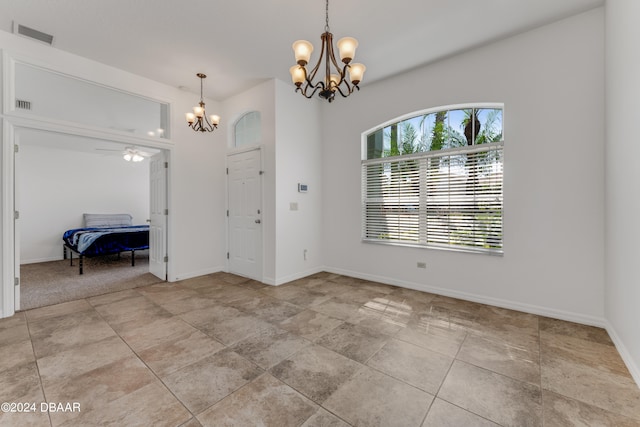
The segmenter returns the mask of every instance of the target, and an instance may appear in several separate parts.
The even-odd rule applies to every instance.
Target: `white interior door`
[[[262,281],[262,226],[261,153],[259,149],[228,155],[228,218],[229,240],[228,244],[229,272]]]
[[[154,155],[150,159],[150,223],[149,238],[150,242],[149,257],[149,272],[163,280],[167,279],[166,243],[167,229],[167,165],[164,151]]]

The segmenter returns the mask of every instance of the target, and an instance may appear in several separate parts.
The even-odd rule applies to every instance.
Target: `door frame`
[[[170,161],[173,148],[173,144],[170,140],[164,141],[81,127],[71,126],[65,123],[48,120],[38,120],[4,115],[1,122],[2,134],[2,172],[0,176],[2,193],[1,208],[2,222],[1,226],[2,246],[1,278],[2,282],[2,304],[0,308],[0,318],[12,316],[19,307],[20,302],[19,287],[14,281],[20,277],[20,253],[15,251],[18,247],[16,239],[19,234],[19,222],[14,217],[16,210],[16,187],[15,146],[19,144],[19,133],[20,129],[60,133],[64,134],[108,141],[163,150],[166,157],[166,161]],[[171,234],[171,216],[169,216],[167,227],[167,240],[165,251],[168,255],[171,251],[170,245],[173,241]],[[170,209],[171,199],[171,167],[167,172],[167,205]],[[167,275],[170,281],[173,269],[170,256],[167,265]]]
[[[262,176],[264,169],[264,149],[263,145],[258,145],[256,146],[248,146],[228,151],[225,160],[225,167],[227,172],[225,175],[226,198],[225,196],[226,210],[227,214],[229,210],[229,175],[228,173],[229,157],[253,151],[258,151],[260,158],[260,175]],[[261,239],[261,246],[259,249],[261,258],[259,272],[259,277],[253,279],[263,283],[264,278],[265,264],[264,260],[265,250],[264,228],[266,223],[265,219],[264,202],[264,180],[260,177],[260,207],[262,219],[262,226],[260,227]],[[226,214],[226,252],[229,253],[230,249],[230,240],[231,236],[230,229],[230,217]],[[228,257],[226,260],[226,271],[230,273],[230,261]]]

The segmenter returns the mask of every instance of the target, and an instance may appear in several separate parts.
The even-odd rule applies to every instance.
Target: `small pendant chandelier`
[[[204,73],[200,73],[195,74],[201,79],[201,94],[199,106],[193,107],[193,113],[186,113],[186,119],[189,125],[194,131],[205,132],[211,132],[216,129],[220,121],[220,117],[217,115],[212,115],[207,118],[205,110],[205,104],[203,101],[203,79],[207,77]]]
[[[333,45],[333,36],[329,30],[328,0],[326,0],[326,18],[325,31],[321,36],[322,43],[318,63],[309,71],[304,67],[308,64],[314,46],[306,40],[299,40],[293,43],[293,48],[297,64],[290,68],[291,77],[297,91],[307,98],[311,98],[319,90],[319,96],[331,103],[337,92],[344,97],[349,96],[355,89],[359,89],[358,85],[361,81],[366,68],[362,63],[352,63],[358,43],[356,39],[349,37],[342,38],[337,43],[340,59],[343,65],[339,65],[335,57]],[[314,83],[315,76],[322,67],[325,74],[324,79]],[[347,71],[349,72],[349,82],[346,77]]]

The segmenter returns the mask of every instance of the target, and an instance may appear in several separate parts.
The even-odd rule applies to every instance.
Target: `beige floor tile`
[[[453,326],[446,321],[440,321],[440,319],[428,317],[424,317],[417,320],[413,321],[394,335],[394,338],[452,357],[456,356],[467,334],[465,330],[461,328]]]
[[[237,309],[230,307],[219,305],[184,313],[178,316],[188,323],[198,328],[203,328],[209,325],[215,324],[227,319],[243,315],[244,313]]]
[[[255,317],[244,314],[234,316],[212,323],[210,323],[200,327],[203,332],[227,346],[230,346],[242,340],[254,335],[258,335],[273,328],[273,325]]]
[[[185,287],[178,283],[161,282],[150,286],[142,287],[137,289],[138,292],[152,301],[159,305],[162,305],[174,301],[198,295],[196,291]]]
[[[320,346],[311,345],[283,361],[270,370],[271,374],[283,381],[315,402],[321,404],[347,380],[363,366],[360,364],[339,354]]]
[[[130,289],[88,298],[88,302],[95,307],[102,305],[109,304],[117,302],[126,300],[132,298],[137,298],[141,296],[137,289]]]
[[[178,317],[162,317],[148,323],[144,321],[139,327],[132,327],[125,331],[121,332],[120,336],[134,351],[138,352],[164,343],[173,342],[181,338],[189,335],[198,330]]]
[[[306,339],[310,340],[314,340],[327,333],[343,323],[343,321],[322,314],[311,310],[306,310],[279,323],[279,327]]]
[[[440,399],[436,398],[433,403],[422,426],[423,427],[501,427],[493,422]]]
[[[0,371],[9,370],[23,364],[35,361],[35,357],[31,341],[27,339],[7,345],[0,346]]]
[[[125,299],[107,304],[95,306],[95,308],[106,321],[118,332],[122,332],[140,327],[142,325],[150,323],[157,319],[171,317],[172,314],[143,296]]]
[[[217,272],[219,273],[214,273],[210,275],[212,278],[224,281],[225,282],[232,284],[238,284],[246,282],[250,280],[250,279],[230,273],[224,272]]]
[[[562,359],[585,365],[608,372],[624,376],[630,376],[628,369],[616,349],[612,344],[603,344],[599,342],[591,341],[576,337],[565,335],[559,335],[542,331],[540,334],[540,341],[541,353],[545,356]]]
[[[437,295],[427,292],[411,289],[397,287],[389,294],[388,298],[397,301],[401,302],[409,306],[416,304],[428,304],[432,302]]]
[[[176,371],[161,379],[192,413],[196,414],[203,411],[210,406],[224,398],[260,375],[263,371],[253,364],[231,350],[223,350]]]
[[[601,328],[585,325],[544,317],[539,317],[539,323],[540,331],[552,334],[568,336],[602,344],[614,345],[605,329]]]
[[[390,337],[380,333],[348,323],[344,323],[318,339],[316,343],[361,363],[364,363],[387,343]]]
[[[429,393],[436,394],[450,367],[453,362],[453,358],[427,350],[409,343],[392,339],[368,361],[367,365],[384,373]]]
[[[126,396],[155,381],[155,377],[141,361],[133,355],[87,372],[81,375],[65,377],[53,380],[45,380],[44,389],[49,402],[80,402],[81,412],[71,412],[58,414],[55,418],[58,424],[77,418],[84,412],[101,409],[110,402]]]
[[[273,292],[269,293],[274,297],[283,300],[295,305],[306,308],[320,304],[332,298],[332,295],[327,295],[326,293],[300,286],[291,286],[277,293]]]
[[[22,341],[30,339],[29,331],[27,325],[26,317],[24,313],[16,313],[11,317],[0,319],[0,346],[7,346]]]
[[[41,384],[36,363],[32,361],[13,366],[11,369],[0,370],[0,402],[24,402],[29,401],[32,397],[41,395],[42,391]]]
[[[493,339],[501,340],[508,344],[519,347],[530,348],[534,348],[539,345],[539,333],[538,316],[531,314],[513,311],[497,307],[487,306],[482,306],[477,312],[477,316],[473,324],[470,329],[474,334]]]
[[[360,306],[357,312],[345,320],[349,323],[354,324],[380,332],[389,335],[394,335],[408,324],[411,319],[410,313],[402,310],[402,307],[398,307],[393,301],[389,301],[386,297],[379,297]]]
[[[354,302],[347,302],[342,300],[338,300],[336,296],[320,304],[311,307],[312,310],[319,312],[328,316],[342,320],[346,320],[356,314],[362,305]]]
[[[368,367],[363,367],[324,402],[323,407],[335,414],[352,425],[393,427],[398,426],[406,427],[415,426],[420,426],[434,397],[434,396],[381,373]]]
[[[178,427],[202,427],[202,425],[195,417],[193,418],[183,424],[182,424]]]
[[[351,289],[352,289],[349,285],[341,284],[326,280],[322,279],[309,279],[306,283],[302,284],[303,287],[332,297],[341,295],[343,293]]]
[[[569,361],[559,357],[550,356],[543,353],[541,360],[542,386],[543,388],[588,404],[640,421],[640,389],[630,376],[613,373],[574,361]]]
[[[316,405],[288,386],[268,374],[264,374],[238,391],[197,416],[202,425],[219,427],[230,426],[259,426],[270,427],[297,426],[301,424],[318,410]]]
[[[277,364],[289,356],[310,344],[310,341],[299,337],[285,330],[276,327],[272,327],[259,334],[252,335],[238,342],[231,347],[235,352],[257,364],[257,365],[266,370]]]
[[[503,426],[526,427],[542,426],[542,406],[541,391],[539,387],[512,379],[478,367],[459,361],[455,361],[444,382],[439,392],[438,397],[469,411],[491,420]]]
[[[208,307],[214,306],[220,303],[209,296],[195,293],[197,295],[188,296],[170,301],[160,303],[161,306],[172,314],[180,314]]]
[[[640,426],[640,421],[618,415],[590,405],[547,391],[543,391],[544,415],[544,425],[547,427],[568,427],[572,426],[607,427],[636,427]]]
[[[278,323],[289,318],[294,316],[304,310],[304,308],[290,303],[289,302],[273,299],[262,304],[251,311],[251,314],[265,321],[273,323]]]
[[[85,310],[64,315],[53,318],[49,318],[29,323],[29,328],[36,356],[39,358],[75,347],[84,345],[99,341],[103,339],[116,336],[114,331],[102,318],[95,310]]]
[[[311,416],[301,427],[349,427],[349,424],[322,408],[319,408],[316,413]]]
[[[199,331],[194,330],[173,341],[166,341],[160,344],[138,352],[139,357],[159,376],[165,376],[175,371],[213,354],[225,348],[222,344]]]
[[[27,318],[29,322],[33,322],[64,315],[71,314],[86,310],[91,310],[92,306],[84,299],[82,300],[77,300],[63,303],[30,310],[25,312]]]
[[[133,355],[131,349],[118,337],[110,337],[94,343],[76,347],[47,356],[38,360],[39,370],[43,383],[48,384],[73,376],[77,376]]]
[[[83,412],[79,417],[67,421],[60,425],[65,427],[82,425],[87,426],[109,425],[118,426],[136,426],[173,427],[188,421],[192,416],[168,390],[159,381],[155,381],[133,392],[91,411]],[[56,414],[52,414],[52,424],[56,427]]]
[[[484,368],[510,377],[521,381],[525,381],[539,386],[541,377],[539,361],[540,355],[537,346],[529,348],[513,345],[497,339],[479,337],[473,334],[469,334],[465,340],[456,358],[476,366]]]
[[[397,287],[377,282],[369,281],[365,280],[353,286],[359,290],[364,290],[373,293],[378,293],[389,294],[397,289]]]

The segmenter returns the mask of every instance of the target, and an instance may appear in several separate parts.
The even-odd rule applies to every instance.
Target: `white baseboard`
[[[631,375],[640,389],[640,368],[633,359],[630,354],[623,342],[620,338],[615,329],[610,323],[611,322],[606,321],[606,325],[605,327],[615,346],[626,365]]]
[[[225,266],[217,266],[213,267],[188,273],[177,275],[169,279],[170,282],[184,280],[202,276],[219,272],[225,270]]]
[[[37,263],[47,262],[63,260],[63,256],[58,256],[54,257],[48,257],[44,258],[32,259],[27,260],[21,259],[20,262],[21,265]]]
[[[324,267],[320,266],[322,267],[317,267],[306,270],[302,272],[295,273],[288,276],[278,278],[274,281],[274,285],[276,286],[290,282],[296,280],[318,273],[324,271]]]

